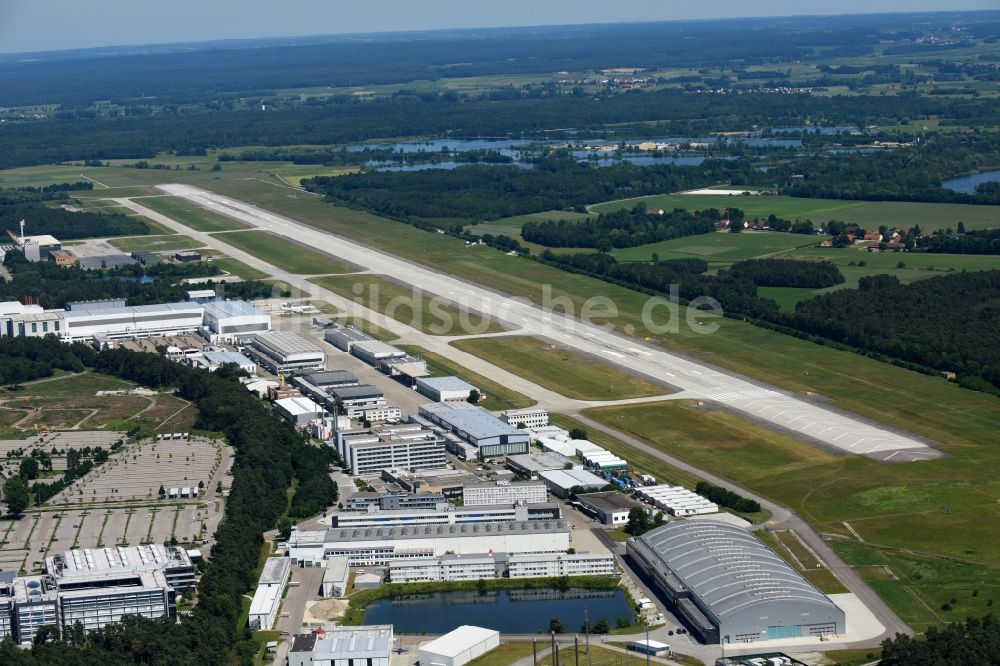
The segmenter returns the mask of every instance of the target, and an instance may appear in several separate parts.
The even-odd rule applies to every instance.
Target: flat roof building
[[[393,644],[393,625],[361,626],[328,628],[320,627],[310,633],[296,635],[288,654],[288,666],[389,666]]]
[[[271,319],[270,315],[244,301],[212,301],[204,303],[204,325],[210,339],[213,343],[222,341],[231,343],[246,340],[253,334],[262,333],[271,330]]]
[[[88,549],[73,549],[47,557],[45,561],[46,572],[51,576],[61,579],[73,579],[95,574],[129,572],[162,571],[168,584],[175,589],[193,588],[195,584],[194,566],[188,551],[181,547],[158,544],[147,544],[132,546],[110,546]]]
[[[406,352],[388,343],[372,339],[352,343],[350,353],[370,365],[378,367],[381,361],[386,359],[407,356]]]
[[[323,350],[311,340],[297,333],[290,331],[276,331],[272,330],[253,336],[248,352],[259,364],[275,374],[282,374],[294,371],[311,370],[322,370],[325,365],[325,356]]]
[[[463,506],[476,506],[521,503],[539,503],[547,501],[547,491],[544,482],[504,482],[482,483],[463,486]]]
[[[322,596],[327,597],[344,597],[347,591],[350,570],[348,557],[332,557],[327,560],[322,585]]]
[[[574,488],[578,488],[583,491],[599,490],[608,484],[608,481],[585,470],[573,469],[566,470],[551,470],[539,472],[539,477],[553,494],[561,498],[565,498],[570,496]]]
[[[394,560],[389,562],[389,577],[391,582],[396,583],[472,580],[497,578],[497,563],[493,555],[461,555],[447,554],[439,557]]]
[[[380,473],[383,469],[437,469],[446,467],[447,459],[443,438],[436,433],[417,424],[378,425],[370,428],[351,430],[338,430],[335,434],[335,446],[353,475]]]
[[[511,555],[508,559],[508,574],[510,578],[555,577],[568,576],[613,576],[619,573],[615,557],[611,552],[603,553],[538,553]]]
[[[185,302],[149,305],[102,308],[76,308],[63,313],[64,326],[60,336],[64,342],[89,342],[100,335],[109,339],[123,339],[145,337],[178,335],[197,332],[202,324],[204,312],[203,306],[196,303]]]
[[[188,360],[191,365],[195,367],[201,367],[211,372],[213,372],[225,365],[229,364],[234,365],[251,376],[257,376],[257,367],[253,360],[238,352],[228,351],[206,351],[198,355],[191,356]]]
[[[417,492],[413,493],[405,492],[359,492],[348,496],[344,501],[344,511],[367,511],[373,508],[380,510],[420,509],[432,509],[448,503],[443,494],[428,492]]]
[[[377,340],[373,336],[352,326],[344,326],[331,329],[325,331],[324,336],[325,341],[346,352],[351,352],[351,348],[355,343],[372,341]]]
[[[417,653],[420,664],[430,666],[462,666],[494,649],[499,647],[499,632],[489,629],[467,625],[463,625],[449,633],[419,647]]]
[[[499,418],[506,423],[515,427],[535,428],[547,426],[549,423],[549,415],[548,411],[540,408],[526,408],[502,411]]]
[[[641,503],[624,494],[617,491],[586,493],[577,495],[577,501],[587,510],[593,513],[604,525],[617,526],[627,524],[630,511],[635,508],[645,509]]]
[[[280,399],[274,402],[276,411],[284,418],[296,426],[304,426],[317,419],[322,418],[325,413],[324,408],[307,398],[300,396]]]
[[[658,485],[656,486],[639,486],[635,490],[638,497],[659,509],[671,515],[680,517],[694,515],[716,513],[720,510],[716,504],[696,493],[680,486]]]
[[[579,468],[580,466],[564,456],[551,452],[531,453],[519,455],[506,456],[506,468],[513,472],[531,479],[538,479],[539,473],[543,471]]]
[[[453,433],[470,444],[477,447],[481,457],[488,457],[528,453],[529,435],[494,417],[488,412],[482,409],[468,404],[454,403],[431,403],[419,407],[420,415],[435,424]]]
[[[429,377],[416,379],[415,385],[418,392],[428,398],[436,402],[467,402],[471,392],[477,390],[474,386],[457,377],[451,376],[443,377]]]
[[[332,518],[334,528],[353,528],[433,525],[476,524],[560,519],[561,515],[560,505],[544,502],[530,505],[504,504],[484,506],[458,507],[446,503],[432,508],[413,509],[353,511],[342,511],[334,513]]]
[[[655,529],[627,542],[627,550],[641,570],[652,580],[654,589],[663,595],[669,606],[700,640],[707,643],[741,643],[765,640],[841,634],[846,630],[844,612],[748,530],[724,522],[711,520],[681,520]]]

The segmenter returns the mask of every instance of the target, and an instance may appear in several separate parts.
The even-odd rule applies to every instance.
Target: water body
[[[479,164],[487,166],[513,166],[524,169],[531,169],[535,166],[530,163],[521,162],[499,163],[446,161],[429,163],[407,164],[401,164],[393,162],[389,162],[369,161],[366,165],[379,171],[392,172],[411,172],[435,169],[446,170],[453,170],[463,166],[469,166],[475,164]]]
[[[980,184],[993,181],[1000,181],[1000,170],[993,170],[991,171],[980,172],[943,181],[941,185],[943,188],[951,190],[955,192],[968,194],[972,195],[976,194],[976,187]]]
[[[559,618],[569,632],[576,632],[583,624],[587,612],[592,623],[603,617],[614,627],[618,617],[634,618],[634,614],[622,591],[618,589],[593,589],[571,588],[564,591],[553,589],[537,589],[488,591],[484,595],[474,591],[446,592],[399,597],[380,600],[369,605],[364,618],[364,624],[393,624],[397,633],[414,634],[442,634],[464,624],[487,627],[504,633],[531,634],[547,632],[551,618]]]

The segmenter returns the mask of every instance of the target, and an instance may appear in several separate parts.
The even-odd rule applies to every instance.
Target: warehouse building
[[[435,402],[467,402],[472,391],[478,391],[474,386],[457,377],[451,376],[437,377],[418,378],[415,383],[416,391]]]
[[[547,501],[547,492],[545,484],[540,482],[511,482],[501,481],[493,483],[482,483],[463,486],[463,505],[470,506],[491,505],[521,503],[539,503]]]
[[[546,410],[538,408],[525,408],[502,411],[500,415],[500,419],[508,424],[518,428],[537,428],[549,425],[549,414]]]
[[[309,370],[322,370],[326,364],[323,350],[311,340],[297,333],[289,331],[272,331],[253,336],[252,345],[248,349],[248,353],[263,367],[275,374],[281,374]]]
[[[492,630],[468,625],[464,625],[418,648],[417,652],[419,661],[422,666],[461,666],[499,647],[499,632]]]
[[[694,492],[680,486],[660,485],[656,486],[640,486],[635,489],[637,496],[644,501],[669,514],[678,517],[716,513],[720,510],[717,505]]]
[[[393,625],[370,625],[364,626],[325,628],[321,627],[310,633],[296,635],[288,654],[287,661],[288,666],[389,666],[393,645]]]
[[[350,572],[348,557],[332,557],[327,559],[322,586],[322,596],[327,597],[344,597],[347,591]]]
[[[357,385],[351,386],[330,387],[325,390],[334,403],[340,402],[343,406],[343,413],[352,419],[363,415],[365,411],[380,409],[387,406],[384,394],[381,390],[371,385]]]
[[[508,558],[508,577],[515,578],[576,576],[613,576],[620,573],[613,553],[532,553],[512,555]]]
[[[324,339],[328,342],[342,351],[350,353],[354,344],[360,342],[368,342],[377,340],[372,336],[352,326],[343,326],[326,330],[324,334]]]
[[[200,354],[189,356],[188,361],[192,367],[201,368],[213,372],[227,364],[234,365],[251,376],[256,376],[257,372],[257,366],[252,360],[240,353],[231,351],[205,351]]]
[[[365,565],[384,565],[393,560],[424,557],[434,557],[452,553],[462,555],[502,552],[513,554],[543,552],[564,553],[569,547],[569,524],[561,520],[541,520],[537,521],[498,523],[366,528],[337,528],[324,531],[293,531],[289,543],[289,557],[306,566],[318,566],[330,556],[347,556],[352,566]]]
[[[290,572],[291,560],[285,557],[271,557],[266,560],[254,595],[252,599],[248,619],[249,626],[255,630],[268,630],[272,628],[277,617],[282,598],[288,582]]]
[[[506,456],[506,468],[512,472],[534,480],[538,479],[540,473],[544,471],[580,468],[580,466],[564,456],[551,452],[543,453],[530,453],[519,455]]]
[[[350,346],[350,353],[370,365],[375,367],[379,367],[381,361],[392,358],[402,358],[407,356],[406,352],[390,344],[377,340],[370,340],[354,342]]]
[[[65,342],[88,342],[102,336],[108,340],[179,335],[195,333],[201,328],[205,310],[201,304],[185,302],[180,303],[102,308],[74,308],[63,313],[64,325],[60,337]]]
[[[321,404],[326,404],[331,398],[329,391],[334,388],[357,386],[359,382],[353,373],[345,370],[333,370],[295,376],[292,380],[293,385],[309,398]]]
[[[449,554],[438,557],[396,560],[389,562],[389,577],[391,582],[396,583],[450,581],[459,581],[497,578],[497,563],[493,555],[460,555]]]
[[[734,643],[841,634],[845,632],[845,613],[755,536],[745,529],[717,520],[686,520],[674,522],[627,541],[628,553],[679,618],[685,622],[695,636],[705,643]]]
[[[431,509],[408,509],[381,511],[371,509],[367,511],[348,511],[333,513],[333,527],[342,528],[351,527],[355,528],[430,525],[475,524],[559,519],[561,515],[560,506],[555,503],[538,503],[533,505],[514,504],[465,507],[457,507],[446,504]]]
[[[430,375],[428,369],[426,360],[417,356],[409,355],[399,357],[394,357],[382,360],[379,364],[379,369],[384,373],[399,380],[409,386],[413,386],[417,380]]]
[[[322,418],[326,413],[323,407],[319,405],[307,398],[301,396],[279,399],[274,402],[275,410],[284,418],[297,427],[304,427],[313,421]]]
[[[383,469],[434,469],[446,467],[447,459],[443,440],[439,435],[416,424],[398,424],[351,430],[338,430],[335,434],[335,446],[353,475],[379,474]]]
[[[561,498],[569,498],[575,488],[581,492],[585,492],[599,490],[608,485],[608,481],[586,470],[570,469],[568,470],[552,470],[540,472],[539,477],[547,487],[551,493]]]
[[[213,344],[218,342],[235,343],[247,340],[253,335],[271,330],[271,319],[270,315],[243,301],[213,301],[204,303],[204,327],[206,336]]]
[[[496,418],[483,409],[468,404],[452,403],[432,403],[420,406],[419,411],[420,415],[440,427],[452,433],[477,448],[481,457],[488,457],[528,453],[529,436]]]
[[[377,510],[398,510],[433,509],[448,503],[443,494],[428,492],[359,492],[348,496],[344,502],[344,511],[367,511],[373,508]]]
[[[609,491],[605,492],[586,493],[577,495],[577,500],[584,510],[594,515],[604,524],[610,526],[619,526],[627,523],[630,511],[635,508],[646,510],[641,503],[624,494],[617,491]]]

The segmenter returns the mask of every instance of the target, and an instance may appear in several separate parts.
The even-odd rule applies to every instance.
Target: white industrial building
[[[271,331],[255,335],[247,352],[263,367],[276,374],[307,370],[322,370],[325,366],[325,356],[323,350],[311,340],[297,333],[290,331]]]
[[[499,418],[506,423],[515,427],[534,428],[544,427],[549,425],[549,414],[547,410],[536,408],[526,408],[502,411]]]
[[[62,244],[58,239],[51,235],[24,236],[14,237],[15,241],[22,250],[24,255],[27,260],[32,262],[47,261],[51,253],[56,252],[62,249]]]
[[[646,510],[641,503],[618,491],[609,491],[579,494],[577,500],[584,510],[596,516],[604,525],[617,526],[625,525],[628,521],[630,511],[635,508]]]
[[[538,426],[527,426],[526,430],[534,442],[538,443],[546,452],[553,452],[564,456],[577,457],[590,467],[603,470],[618,470],[627,468],[628,462],[587,439],[574,439],[570,436],[570,432],[563,428],[551,425],[542,425]]]
[[[370,625],[366,626],[340,627],[330,628],[319,627],[309,634],[296,634],[288,654],[287,661],[288,666],[389,666],[393,645],[393,625]]]
[[[109,340],[178,335],[196,333],[201,328],[204,314],[204,305],[186,302],[107,308],[74,308],[63,313],[64,325],[60,337],[65,342],[87,342],[101,337]]]
[[[233,343],[248,339],[251,335],[271,330],[271,319],[270,315],[243,301],[214,301],[204,303],[204,317],[203,321],[206,335],[212,343],[222,342]]]
[[[458,507],[445,503],[434,508],[416,509],[379,510],[373,508],[366,511],[343,511],[332,514],[333,527],[340,528],[392,527],[398,526],[480,524],[487,523],[519,522],[531,520],[546,520],[561,518],[561,509],[557,503],[516,504]]]
[[[366,528],[339,528],[322,531],[293,531],[288,543],[289,557],[305,566],[321,566],[324,560],[333,556],[347,556],[352,565],[384,565],[393,560],[413,558],[442,556],[450,553],[462,555],[502,552],[513,554],[544,552],[561,553],[569,548],[570,525],[562,520],[538,520],[521,522]]]
[[[453,403],[431,403],[419,407],[420,416],[455,435],[477,448],[481,457],[489,457],[516,454],[528,453],[529,439],[527,434],[492,416],[489,412],[469,404]]]
[[[580,465],[566,457],[553,452],[534,453],[530,452],[526,454],[509,456],[506,457],[506,468],[514,473],[519,474],[533,480],[538,479],[541,472],[550,470],[581,469]]]
[[[451,376],[435,377],[417,378],[415,384],[416,391],[435,402],[467,402],[472,391],[478,391],[474,386],[457,377]]]
[[[565,576],[618,575],[618,569],[614,555],[610,553],[534,553],[513,555],[508,558],[508,574],[510,578],[555,577]]]
[[[419,661],[422,666],[462,666],[494,649],[499,647],[500,636],[498,631],[467,625],[463,625],[453,631],[419,647],[417,653]]]
[[[251,376],[257,376],[257,367],[255,363],[244,355],[238,352],[228,351],[205,351],[200,354],[196,354],[186,358],[188,362],[192,367],[201,368],[213,372],[225,365],[229,364],[234,365]]]
[[[381,361],[392,358],[402,358],[408,355],[405,351],[387,343],[373,339],[351,343],[350,353],[360,359],[372,366],[378,367]]]
[[[445,555],[438,557],[395,560],[389,562],[389,580],[394,583],[426,582],[431,581],[458,581],[497,578],[497,563],[492,555]]]
[[[356,475],[378,473],[384,469],[433,469],[445,467],[447,460],[443,438],[418,424],[399,424],[378,426],[356,430],[340,430],[335,433],[336,448],[352,473]]]
[[[373,336],[352,326],[343,326],[330,329],[325,331],[324,338],[327,342],[333,345],[342,351],[351,352],[352,347],[355,343],[373,341],[377,340]]]
[[[483,483],[464,486],[462,491],[463,505],[470,506],[491,505],[521,503],[539,503],[547,501],[547,490],[545,484],[541,482],[518,482],[499,481],[492,483]]]
[[[251,604],[248,619],[249,626],[255,630],[269,630],[274,624],[289,577],[291,562],[289,558],[281,557],[271,557],[266,560],[254,595]]]
[[[322,596],[327,597],[342,597],[346,594],[350,572],[349,561],[347,557],[332,557],[327,560],[322,585]]]
[[[285,398],[274,401],[275,410],[284,418],[297,426],[304,426],[313,421],[320,418],[326,413],[323,407],[315,403],[310,399],[300,396]]]
[[[553,494],[561,498],[569,497],[573,489],[577,488],[584,492],[599,490],[608,485],[608,481],[586,470],[568,469],[570,470],[551,470],[539,472],[539,477]]]
[[[659,485],[657,486],[637,487],[635,490],[638,497],[644,501],[673,516],[684,516],[715,513],[719,511],[718,505],[710,501],[694,492],[680,486]]]

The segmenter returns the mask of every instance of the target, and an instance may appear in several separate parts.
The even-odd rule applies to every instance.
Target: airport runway
[[[861,418],[823,407],[762,384],[758,384],[636,340],[543,308],[536,304],[502,295],[488,289],[381,252],[241,201],[187,185],[170,184],[157,186],[160,190],[246,224],[293,240],[409,285],[418,285],[423,291],[441,296],[468,308],[496,316],[520,327],[519,334],[547,337],[563,345],[679,388],[688,396],[716,402],[753,419],[831,448],[890,462],[920,460],[939,457],[940,453],[916,438],[885,428]]]

